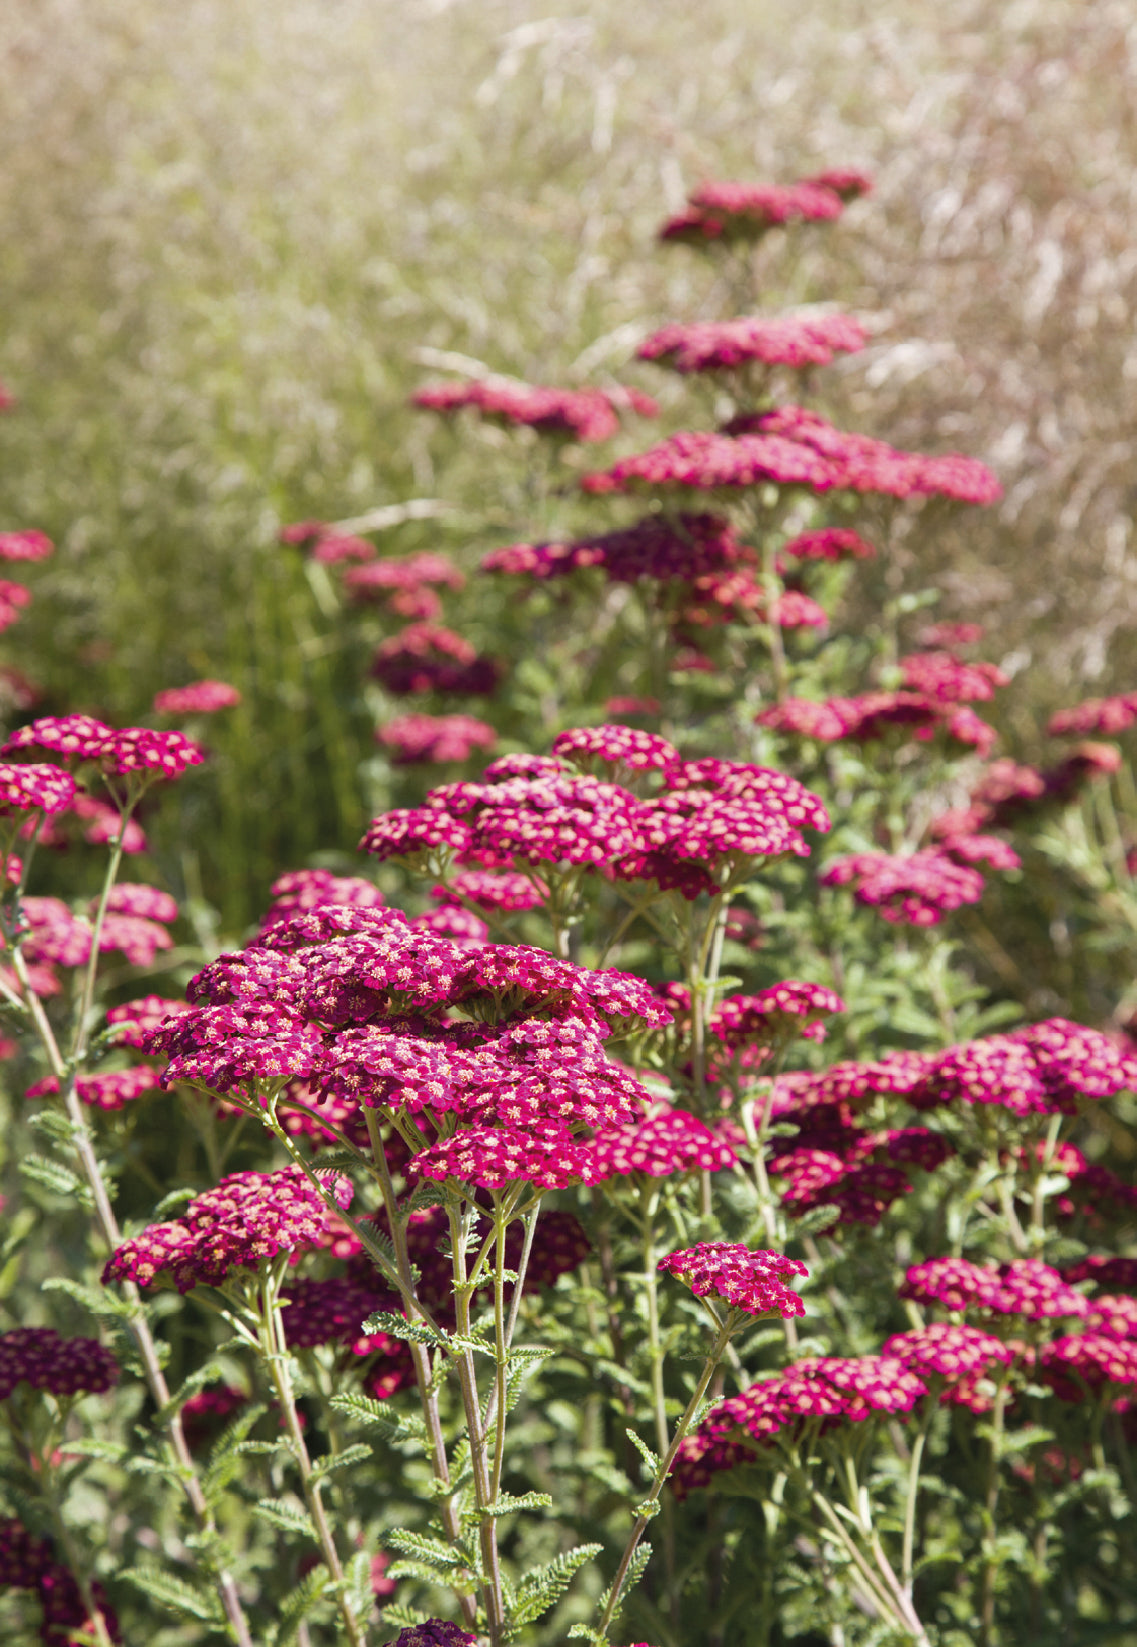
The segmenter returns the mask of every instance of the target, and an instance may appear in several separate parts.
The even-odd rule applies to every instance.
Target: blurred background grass
[[[824,298],[879,317],[870,349],[817,380],[829,414],[907,447],[965,451],[994,465],[1007,489],[1004,505],[892,542],[893,575],[944,590],[941,615],[986,620],[994,656],[1016,675],[1001,712],[1014,749],[1030,754],[1048,710],[1085,694],[1134,686],[1134,452],[1137,445],[1137,19],[1126,0],[1021,0],[1007,5],[765,0],[659,0],[639,9],[604,0],[131,0],[8,0],[0,14],[0,374],[21,400],[0,422],[0,528],[39,527],[58,541],[58,556],[31,576],[36,604],[5,637],[8,658],[42,686],[41,712],[85,708],[122,723],[144,717],[155,689],[207,674],[235,682],[246,701],[210,731],[212,772],[177,787],[155,836],[165,875],[183,893],[199,880],[231,933],[263,907],[269,878],[322,852],[351,852],[369,808],[388,800],[386,769],[373,759],[365,631],[324,621],[300,560],[275,545],[279,523],[310,515],[337,520],[413,496],[443,500],[453,512],[384,534],[384,552],[442,546],[465,560],[542,525],[529,448],[484,429],[458,438],[404,405],[427,371],[421,350],[451,350],[536,382],[614,381],[649,325],[724,312],[728,296],[694,252],[654,246],[656,223],[705,175],[787,180],[827,165],[862,165],[877,176],[877,193],[771,262],[763,306]],[[488,650],[522,652],[526,633],[495,594],[474,590],[456,626]],[[553,501],[543,523],[611,524],[611,506]]]

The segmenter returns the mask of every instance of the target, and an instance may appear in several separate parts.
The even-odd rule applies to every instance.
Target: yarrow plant
[[[1062,841],[1085,824],[1075,863],[1103,905],[1079,918],[1103,955],[1126,950],[1137,848],[1118,815],[1137,694],[1085,701],[1055,713],[1050,734],[1079,741],[1036,767],[997,744],[1006,666],[977,656],[978,627],[928,615],[895,544],[928,539],[948,512],[997,502],[1000,482],[976,456],[911,452],[805,405],[837,356],[854,372],[878,322],[824,308],[754,313],[780,243],[869,208],[870,179],[845,168],[786,183],[704,181],[659,232],[667,256],[713,259],[745,311],[640,328],[629,373],[705,385],[715,427],[674,428],[637,453],[635,418],[671,416],[632,384],[536,386],[487,370],[418,390],[424,443],[465,443],[523,471],[533,520],[504,505],[472,525],[421,498],[348,520],[284,523],[279,537],[328,634],[296,624],[304,658],[359,653],[352,689],[375,723],[361,777],[373,802],[359,841],[327,841],[309,864],[277,864],[246,931],[218,928],[187,837],[178,865],[138,822],[177,786],[192,830],[200,717],[254,714],[249,686],[202,678],[157,693],[150,726],[21,708],[0,750],[0,985],[20,1195],[0,1259],[0,1407],[5,1419],[0,1575],[12,1640],[443,1647],[842,1644],[960,1647],[1121,1637],[1137,1628],[1130,1516],[1137,1359],[1137,1194],[1123,1149],[1137,1090],[1136,1002],[1121,993],[1086,1024],[1058,988],[1022,997],[995,916],[1041,859],[1065,875]],[[42,533],[0,532],[0,559],[32,565],[52,552]],[[0,628],[28,603],[22,584],[2,584]]]

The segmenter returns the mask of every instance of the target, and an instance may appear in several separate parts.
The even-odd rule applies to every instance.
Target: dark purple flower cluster
[[[565,576],[581,568],[598,567],[611,583],[637,583],[643,579],[688,581],[756,560],[753,550],[740,543],[728,519],[711,514],[680,513],[676,515],[649,515],[632,526],[581,539],[533,544],[519,543],[492,552],[483,558],[482,569],[546,579]]]
[[[423,1623],[402,1628],[390,1647],[476,1647],[477,1635],[466,1631],[453,1622],[431,1619]]]
[[[225,1176],[217,1187],[193,1199],[177,1221],[152,1226],[119,1247],[107,1262],[102,1277],[104,1283],[129,1280],[144,1288],[151,1285],[166,1271],[183,1294],[200,1283],[219,1286],[233,1269],[254,1268],[284,1252],[312,1250],[326,1246],[336,1223],[318,1192],[298,1166],[271,1173],[239,1172]],[[332,1175],[326,1181],[340,1207],[347,1208],[354,1192],[348,1179]]]
[[[642,487],[714,490],[769,484],[803,487],[817,493],[844,490],[904,498],[938,496],[984,505],[998,501],[1002,490],[991,471],[977,460],[957,454],[930,456],[900,451],[879,440],[838,430],[812,411],[792,405],[748,416],[744,432],[683,431],[667,438],[645,452],[619,461],[609,469],[585,476],[581,484],[590,493],[626,492]]]
[[[51,1328],[18,1328],[0,1335],[0,1400],[7,1399],[21,1382],[61,1398],[107,1392],[118,1382],[119,1368],[115,1356],[95,1340],[83,1337],[63,1338]]]
[[[371,674],[392,694],[401,696],[432,692],[470,696],[490,695],[496,689],[500,676],[500,666],[491,658],[479,655],[471,643],[451,630],[431,622],[416,622],[380,643],[373,660]]]
[[[26,1589],[37,1593],[43,1609],[39,1639],[49,1647],[71,1647],[93,1639],[92,1625],[77,1582],[69,1569],[56,1559],[52,1541],[35,1537],[17,1519],[0,1519],[0,1588]],[[116,1644],[122,1641],[117,1619],[107,1604],[102,1586],[96,1580],[91,1586],[92,1595],[110,1639]]]

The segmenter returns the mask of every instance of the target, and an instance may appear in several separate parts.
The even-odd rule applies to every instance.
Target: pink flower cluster
[[[791,405],[749,416],[746,431],[736,434],[706,431],[679,432],[643,453],[619,461],[609,469],[584,476],[583,489],[595,493],[630,491],[642,486],[702,490],[730,489],[770,483],[787,486],[801,486],[818,493],[844,490],[903,498],[937,496],[978,504],[992,504],[1002,495],[998,481],[982,462],[959,454],[929,456],[900,451],[879,440],[838,430],[816,413]]]
[[[12,733],[0,752],[7,755],[28,748],[39,748],[71,756],[80,761],[97,760],[106,775],[143,774],[172,779],[204,760],[204,751],[180,732],[131,727],[116,731],[84,714],[59,717],[42,717]],[[52,772],[55,768],[23,768],[27,771]]]
[[[106,909],[109,913],[169,924],[178,918],[178,905],[171,895],[148,885],[136,883],[120,882],[112,887],[106,901]],[[93,899],[88,909],[93,920],[97,908],[98,899]]]
[[[522,1176],[546,1186],[590,1175],[578,1129],[625,1123],[649,1105],[646,1089],[607,1057],[602,1046],[611,1022],[661,1025],[669,1016],[648,985],[621,972],[586,970],[537,950],[495,944],[471,948],[409,923],[395,910],[324,906],[294,914],[270,928],[264,945],[220,958],[190,982],[193,1010],[165,1023],[144,1043],[148,1051],[170,1057],[161,1082],[190,1081],[216,1093],[303,1077],[311,1085],[311,1101],[331,1100],[404,1111],[434,1140],[415,1160],[416,1173],[456,1177],[494,1187]]]
[[[156,714],[189,714],[212,713],[238,705],[241,701],[241,694],[234,686],[217,680],[205,679],[177,688],[171,688],[160,691],[154,696],[152,708]]]
[[[1074,735],[1083,736],[1094,734],[1113,736],[1129,729],[1137,720],[1137,692],[1100,699],[1090,699],[1072,708],[1058,711],[1051,717],[1048,728],[1050,734],[1056,736]]]
[[[733,1048],[755,1043],[768,1044],[799,1035],[809,1039],[822,1039],[824,1034],[821,1018],[845,1010],[845,1003],[836,993],[824,986],[788,979],[752,995],[726,996],[710,1016],[708,1030],[725,1046]]]
[[[773,1446],[783,1431],[791,1444],[811,1420],[821,1432],[841,1422],[862,1422],[876,1414],[907,1414],[928,1393],[924,1380],[901,1360],[881,1355],[868,1355],[854,1358],[823,1357],[799,1360],[783,1374],[755,1383],[741,1393],[717,1404],[681,1445],[670,1480],[679,1498],[696,1489],[709,1487],[715,1475],[761,1459],[763,1450]]]
[[[1016,1260],[1009,1263],[978,1265],[961,1258],[931,1259],[908,1268],[899,1296],[925,1303],[936,1303],[953,1312],[974,1308],[993,1313],[1021,1315],[1029,1319],[1086,1316],[1089,1308],[1086,1298],[1067,1283],[1059,1271],[1038,1260]]]
[[[875,557],[875,548],[853,530],[845,528],[823,528],[801,534],[782,544],[778,555],[804,561],[822,561],[835,563],[849,559],[866,559]]]
[[[951,699],[922,691],[898,690],[877,690],[851,698],[836,698],[820,701],[791,697],[756,714],[755,723],[774,730],[810,737],[823,742],[846,740],[860,743],[880,740],[896,732],[926,741],[938,732],[987,756],[997,737],[993,729],[968,708],[956,706]]]
[[[273,1173],[241,1172],[226,1175],[216,1188],[194,1198],[177,1221],[152,1226],[118,1248],[105,1265],[102,1282],[131,1281],[142,1287],[150,1286],[166,1271],[183,1293],[202,1283],[218,1287],[234,1268],[254,1268],[284,1252],[311,1250],[326,1246],[339,1221],[333,1218],[324,1202],[300,1168],[293,1166]],[[331,1176],[326,1180],[340,1208],[349,1206],[354,1188],[346,1178]]]
[[[851,171],[828,171],[790,185],[705,182],[689,195],[687,210],[667,221],[658,233],[662,241],[702,244],[757,238],[772,227],[794,222],[833,220],[842,214],[845,201],[871,190],[871,180],[863,174]]]
[[[0,580],[0,633],[17,620],[19,615],[31,602],[31,593],[24,585],[8,580]]]
[[[159,1086],[158,1072],[145,1064],[119,1070],[77,1077],[75,1081],[75,1091],[80,1101],[93,1107],[109,1111],[121,1109],[126,1103],[138,1099]],[[51,1075],[25,1090],[25,1098],[32,1099],[57,1095],[60,1089],[59,1081]]]
[[[599,1180],[636,1174],[661,1178],[697,1171],[722,1171],[738,1164],[734,1151],[696,1117],[683,1110],[670,1108],[657,1112],[632,1126],[600,1129],[590,1147],[591,1159]]]
[[[581,539],[533,544],[521,543],[493,551],[482,559],[483,570],[526,575],[538,580],[569,575],[580,568],[598,567],[611,583],[636,583],[643,579],[687,581],[755,559],[754,552],[741,543],[727,519],[711,514],[680,513],[675,515],[649,515],[632,526]]]
[[[723,1300],[733,1308],[756,1316],[775,1315],[785,1318],[805,1315],[802,1299],[783,1278],[809,1275],[805,1265],[784,1255],[763,1249],[751,1250],[738,1243],[704,1243],[669,1254],[659,1262],[658,1267],[682,1280],[698,1298],[712,1296]]]
[[[858,853],[835,861],[821,874],[821,883],[828,886],[853,885],[856,901],[876,909],[887,921],[925,927],[938,924],[945,913],[980,900],[985,884],[982,876],[972,868],[957,864],[944,850],[926,849],[909,854],[892,855],[881,852]]]
[[[1111,1386],[1137,1387],[1137,1343],[1098,1332],[1086,1332],[1080,1335],[1060,1337],[1043,1346],[1039,1353],[1039,1369],[1042,1377],[1060,1399],[1076,1403]]]
[[[924,651],[899,659],[906,687],[941,703],[953,703],[991,700],[994,688],[1008,685],[1009,677],[993,663],[964,663],[948,651]]]
[[[940,1400],[952,1404],[970,1406],[983,1410],[984,1398],[976,1388],[977,1382],[989,1378],[994,1367],[1011,1365],[1015,1357],[1014,1349],[989,1333],[964,1324],[932,1323],[922,1328],[893,1335],[881,1346],[883,1355],[900,1361],[930,1385],[937,1380],[942,1384]]]
[[[30,765],[16,765],[0,762],[0,813],[7,814],[17,811],[41,810],[48,814],[62,813],[70,806],[75,794],[75,785],[71,776],[60,768],[48,764]]]
[[[1081,1281],[1092,1280],[1096,1285],[1120,1288],[1130,1292],[1137,1292],[1137,1258],[1108,1255],[1089,1255],[1064,1270],[1064,1278],[1071,1284]]]
[[[736,369],[752,362],[768,366],[782,365],[795,368],[829,364],[838,352],[856,352],[863,349],[868,335],[862,325],[851,316],[840,314],[742,318],[728,321],[669,325],[647,338],[637,349],[637,358],[659,361],[681,373]]]
[[[611,391],[559,389],[521,384],[497,378],[483,378],[465,382],[457,381],[428,385],[411,396],[414,406],[447,414],[469,407],[486,417],[583,442],[600,442],[610,438],[619,430],[618,412],[629,411],[648,417],[658,416],[658,407],[652,399],[631,388]]]
[[[800,829],[828,829],[829,819],[817,797],[788,775],[744,763],[710,760],[686,762],[664,741],[622,726],[576,730],[557,741],[575,757],[615,762],[640,772],[659,771],[662,788],[645,798],[592,775],[573,773],[556,757],[508,756],[489,765],[481,782],[445,785],[429,792],[424,806],[385,813],[373,821],[361,844],[379,858],[412,857],[442,847],[459,858],[498,866],[568,863],[603,867],[605,873],[621,880],[653,880],[690,898],[716,886],[721,868],[751,857],[809,853]]]
[[[391,611],[405,618],[422,621],[436,619],[442,611],[442,603],[435,590],[439,587],[458,589],[464,586],[465,577],[447,556],[434,551],[421,551],[400,559],[375,560],[369,564],[351,568],[343,576],[343,586],[353,598],[363,601],[384,599]]]
[[[25,530],[0,532],[0,560],[11,562],[36,562],[50,557],[54,550],[54,545],[47,535],[37,530]]]
[[[476,751],[491,750],[498,739],[494,728],[478,718],[463,714],[436,716],[424,714],[408,714],[378,727],[375,734],[376,740],[390,751],[394,765],[433,764],[465,761]]]
[[[90,956],[94,930],[89,923],[75,916],[62,900],[45,896],[23,898],[20,909],[27,926],[23,946],[25,957],[31,961],[70,967],[84,965]],[[99,939],[99,952],[120,951],[133,966],[151,966],[158,951],[172,948],[173,941],[165,926],[150,918],[130,913],[112,911],[105,916]],[[166,897],[152,888],[141,888],[142,893],[153,893],[158,900]]]
[[[107,1392],[118,1382],[119,1368],[115,1356],[95,1340],[83,1337],[63,1338],[51,1328],[21,1327],[0,1335],[0,1400],[7,1399],[21,1382],[60,1398]]]
[[[1094,1101],[1137,1088],[1137,1059],[1120,1050],[1106,1034],[1056,1017],[1013,1032],[974,1039],[936,1053],[894,1052],[868,1062],[842,1061],[819,1073],[799,1072],[780,1078],[775,1087],[777,1113],[798,1115],[843,1105],[862,1107],[879,1095],[903,1098],[913,1107],[924,1111],[951,1102],[998,1104],[1016,1114],[1072,1113],[1081,1101]]]
[[[472,644],[451,630],[430,622],[412,623],[380,644],[373,659],[371,674],[392,694],[401,696],[431,692],[472,696],[493,694],[500,677],[500,667],[493,659],[479,654]]]
[[[295,913],[316,909],[329,905],[362,908],[381,908],[385,906],[385,897],[370,881],[354,876],[338,876],[330,871],[321,869],[306,869],[287,872],[276,879],[270,886],[272,902],[262,921],[262,936],[280,921]]]
[[[537,907],[541,904],[546,889],[527,875],[516,873],[496,874],[484,871],[472,870],[455,873],[447,884],[432,887],[431,897],[442,903],[459,903],[467,901],[488,912],[517,913]]]

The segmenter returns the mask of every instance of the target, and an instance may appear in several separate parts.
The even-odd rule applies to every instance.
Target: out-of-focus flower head
[[[156,714],[189,714],[212,713],[241,703],[241,694],[235,687],[219,680],[204,679],[181,687],[162,690],[155,695],[152,708]]]
[[[531,427],[542,433],[562,436],[583,442],[599,442],[610,438],[619,430],[618,412],[630,411],[649,418],[659,414],[655,401],[630,388],[608,391],[589,389],[576,390],[527,385],[506,379],[488,377],[465,381],[454,381],[425,386],[410,397],[413,405],[447,415],[469,407],[483,416],[510,425]]]
[[[464,761],[475,751],[492,749],[497,739],[496,731],[484,721],[465,714],[434,716],[423,714],[409,714],[377,727],[375,739],[391,752],[394,765],[439,764]]]

